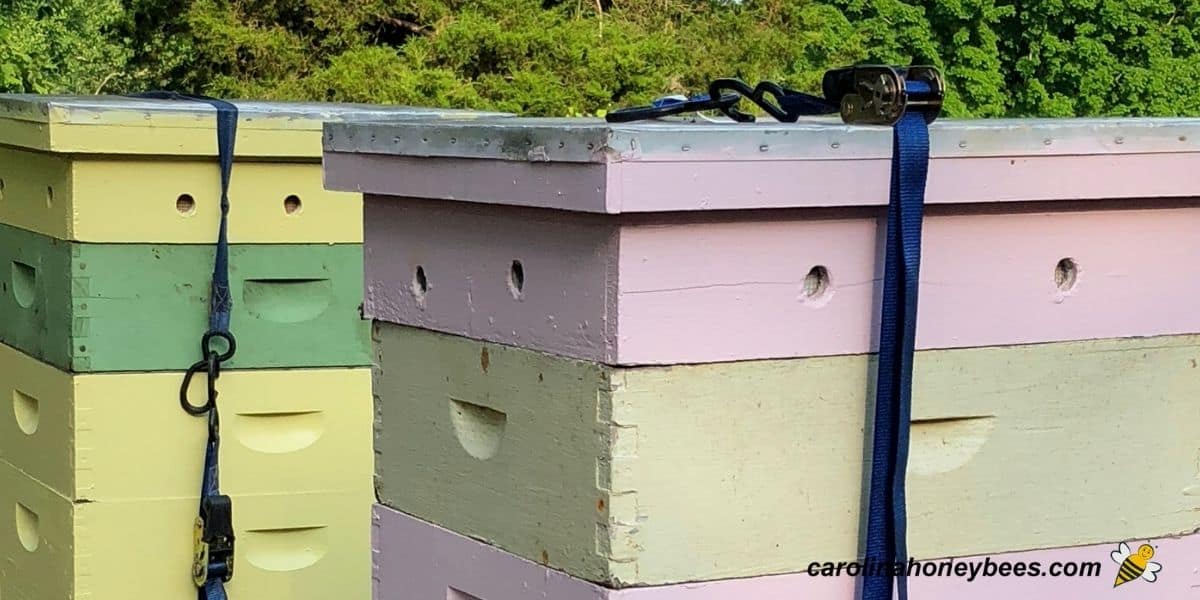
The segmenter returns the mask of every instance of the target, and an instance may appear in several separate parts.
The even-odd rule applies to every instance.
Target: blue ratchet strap
[[[209,327],[201,342],[202,358],[185,373],[180,395],[182,409],[194,416],[208,416],[208,432],[202,477],[199,513],[195,525],[195,550],[191,576],[198,589],[198,600],[227,600],[225,584],[233,575],[234,535],[232,525],[232,508],[230,498],[220,493],[219,478],[219,459],[220,435],[215,383],[220,373],[220,365],[233,357],[237,344],[229,329],[232,305],[228,271],[229,258],[227,224],[230,205],[228,194],[234,157],[238,116],[238,108],[230,102],[207,97],[183,95],[173,92],[148,92],[135,97],[152,99],[203,102],[213,106],[217,113],[217,139],[221,189],[220,206],[221,213],[210,296]],[[188,399],[188,391],[193,375],[205,371],[208,379],[206,404],[193,406]],[[217,339],[226,343],[223,352],[213,346]]]
[[[866,548],[866,558],[873,571],[865,580],[862,592],[862,600],[892,600],[892,578],[894,574],[900,600],[907,599],[906,574],[907,569],[905,486],[911,414],[911,392],[917,313],[922,224],[929,155],[928,127],[925,115],[917,110],[904,114],[894,126],[890,200],[888,207],[882,311],[881,317]],[[908,94],[928,94],[931,88],[926,82],[908,80],[905,88]]]

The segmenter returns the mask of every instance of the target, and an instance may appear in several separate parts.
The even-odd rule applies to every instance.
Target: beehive
[[[220,190],[215,127],[215,109],[203,102],[180,102],[114,97],[66,97],[0,94],[0,222],[58,239],[94,243],[132,243],[213,244],[218,227]],[[459,111],[344,104],[271,103],[238,101],[237,170],[231,181],[230,243],[360,243],[362,238],[361,201],[358,195],[325,191],[322,185],[320,132],[323,121],[471,116]]]
[[[643,124],[617,127],[583,121],[498,120],[467,124],[329,125],[326,181],[329,187],[367,192],[366,311],[373,318],[612,364],[670,364],[859,353],[872,351],[880,267],[880,220],[889,195],[890,130],[822,124],[740,126]],[[1187,174],[1200,150],[1200,121],[1146,120],[948,123],[933,126],[922,270],[927,285],[920,296],[918,347],[949,348],[1197,332],[1200,318],[1178,300],[1195,292],[1197,240],[1196,186]],[[521,290],[509,285],[520,270]]]
[[[204,420],[188,416],[178,405],[183,372],[201,357],[200,337],[206,330],[220,198],[214,109],[206,103],[118,98],[0,96],[0,393],[12,407],[0,421],[0,500],[15,517],[0,524],[0,597],[6,600],[121,597],[155,599],[193,596],[191,550],[207,433]],[[320,127],[323,120],[446,117],[454,111],[368,106],[238,102],[239,122],[230,193],[230,274],[237,353],[218,381],[222,417],[221,484],[233,498],[237,550],[230,598],[365,598],[369,592],[369,511],[371,500],[369,329],[359,316],[362,282],[362,196],[322,189]],[[203,374],[188,393],[200,405],[205,387]]]
[[[755,578],[803,571],[812,561],[850,561],[858,555],[878,324],[885,212],[890,182],[891,131],[816,120],[799,124],[648,123],[616,126],[593,121],[509,119],[451,123],[329,124],[325,136],[327,187],[365,192],[365,314],[376,321],[377,487],[383,505],[564,574],[599,595],[638,587]],[[1200,321],[1184,299],[1196,294],[1200,186],[1188,174],[1200,155],[1197,119],[939,122],[933,125],[923,242],[908,488],[908,550],[917,558],[954,557],[1101,544],[1192,533],[1200,497],[1194,397]],[[394,565],[383,553],[406,545],[382,531],[377,564]],[[479,598],[505,597],[500,583]],[[438,583],[429,599],[450,593]]]

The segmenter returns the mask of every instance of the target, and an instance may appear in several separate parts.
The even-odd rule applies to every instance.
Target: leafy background
[[[50,93],[123,93],[152,89],[170,89],[235,98],[374,102],[501,110],[533,115],[584,115],[645,101],[663,94],[702,90],[713,77],[737,76],[750,81],[770,79],[815,92],[825,69],[863,61],[936,64],[944,69],[950,88],[947,111],[957,116],[1200,115],[1200,0],[742,0],[228,0],[0,0],[0,91]]]

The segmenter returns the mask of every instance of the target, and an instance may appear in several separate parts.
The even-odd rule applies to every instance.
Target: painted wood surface
[[[203,421],[183,413],[177,401],[182,372],[71,375],[0,344],[0,397],[12,404],[0,413],[0,457],[74,502],[193,497],[203,464],[207,430]],[[370,369],[336,369],[230,371],[220,377],[222,490],[235,494],[302,493],[356,491],[368,494],[372,488],[373,455],[370,435],[372,418]],[[189,391],[193,404],[204,404],[205,385],[195,385]]]
[[[380,502],[577,577],[619,588],[802,571],[812,560],[851,560],[856,554],[865,468],[864,423],[873,383],[871,360],[863,355],[670,367],[618,368],[388,324],[378,324],[376,466]],[[910,551],[919,559],[1088,544],[1142,536],[1174,535],[1195,530],[1200,497],[1198,457],[1200,336],[1182,336],[920,352],[915,365],[912,441],[908,485]]]
[[[131,243],[213,243],[217,235],[220,193],[218,164],[210,159],[176,160],[60,155],[0,147],[0,222],[61,239],[88,242]],[[320,163],[312,159],[306,162],[238,162],[230,190],[231,205],[229,233],[231,243],[360,243],[362,239],[362,204],[360,195],[324,191]]]
[[[0,341],[64,370],[75,372],[185,370],[200,357],[199,340],[207,328],[208,300],[214,249],[213,245],[84,244],[65,242],[0,224]],[[233,303],[232,329],[239,343],[235,357],[224,366],[231,369],[354,366],[369,365],[369,328],[358,316],[362,285],[360,245],[233,245],[230,250],[230,274]]]
[[[197,594],[189,576],[197,498],[151,501],[73,503],[0,460],[0,506],[5,507],[0,523],[0,596],[6,600],[120,599],[135,600],[188,599]],[[236,543],[234,578],[227,586],[229,597],[262,600],[327,600],[331,598],[360,599],[370,595],[370,495],[362,492],[328,494],[233,495],[233,515]]]
[[[327,183],[331,189],[386,195],[615,214],[626,213],[885,205],[888,198],[892,138],[889,128],[842,124],[836,119],[807,119],[791,124],[764,122],[754,124],[665,122],[611,124],[585,119],[515,119],[332,124],[326,126]],[[990,120],[940,120],[930,127],[930,173],[926,199],[929,204],[990,203],[1039,200],[1195,198],[1200,187],[1189,175],[1198,158],[1200,119],[1066,119]]]
[[[814,577],[804,573],[643,588],[611,589],[578,579],[384,507],[376,505],[374,517],[374,600],[746,600],[855,600],[855,579],[848,577]],[[926,600],[1009,600],[1016,597],[1034,600],[1092,600],[1108,597],[1147,600],[1200,598],[1200,534],[1152,540],[1156,559],[1163,567],[1156,582],[1135,581],[1113,590],[1118,565],[1108,557],[1115,543],[957,559],[966,563],[1003,562],[1040,563],[1039,570],[1049,570],[1052,564],[1095,562],[1102,566],[1098,577],[977,577],[972,581],[950,577],[913,577],[909,579],[910,597]],[[1134,548],[1145,539],[1131,542]]]
[[[863,353],[875,351],[882,262],[882,212],[872,210],[607,217],[556,211],[367,197],[365,313],[372,318],[613,364],[672,364]],[[1185,299],[1200,296],[1200,265],[1190,258],[1200,254],[1200,206],[1166,208],[1146,202],[1138,210],[1109,203],[1064,209],[1034,203],[995,211],[966,207],[930,208],[925,223],[917,345],[926,349],[1200,333],[1200,316]]]
[[[473,159],[397,157],[327,152],[325,156],[327,189],[405,198],[409,197],[514,206],[552,208],[595,213],[629,213],[832,207],[885,206],[889,198],[890,160],[883,158],[855,160],[745,161],[592,164],[491,161]],[[1186,201],[1200,194],[1200,186],[1188,176],[1198,159],[1195,154],[1128,154],[1117,157],[1102,156],[935,158],[930,160],[926,204],[989,203],[1121,199],[1133,202],[1148,197]],[[1063,173],[1087,174],[1079,177],[1062,177]]]
[[[618,230],[593,216],[525,209],[509,214],[474,206],[419,202],[395,203],[369,197],[364,252],[366,279],[364,313],[367,317],[580,357],[612,362],[618,359]],[[514,279],[514,260],[521,263],[522,283],[518,291]]]

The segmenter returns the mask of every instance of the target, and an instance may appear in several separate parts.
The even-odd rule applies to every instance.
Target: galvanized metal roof
[[[13,94],[0,94],[0,144],[46,152],[80,154],[113,154],[203,156],[215,156],[215,108],[205,102],[144,99],[114,96],[48,96]],[[500,118],[503,113],[397,106],[248,101],[232,100],[239,110],[237,152],[239,156],[316,159],[321,156],[320,132],[323,122],[383,121],[487,117]]]
[[[542,162],[582,162],[839,159],[887,158],[891,155],[892,133],[888,127],[846,125],[833,118],[813,118],[794,123],[762,122],[748,124],[700,122],[681,120],[612,124],[594,119],[482,118],[469,121],[443,121],[327,123],[323,142],[326,152],[378,154],[420,157],[474,158]],[[941,120],[930,126],[931,156],[941,157],[1122,154],[1200,152],[1200,119],[1173,118],[1103,119],[1023,119]]]
[[[209,125],[215,110],[210,104],[198,102],[145,99],[121,96],[48,96],[28,94],[0,94],[0,117],[44,123],[73,123],[77,124],[127,122],[132,117],[149,120],[157,116],[190,116]],[[382,121],[398,117],[429,116],[503,116],[504,113],[389,105],[337,103],[270,102],[258,101],[230,100],[238,108],[241,121],[250,124],[270,120],[301,122],[318,129],[324,121]]]

